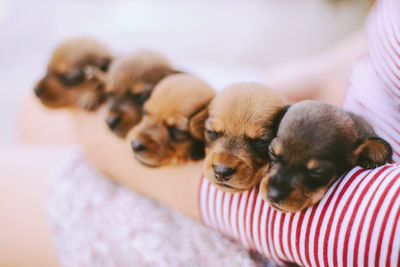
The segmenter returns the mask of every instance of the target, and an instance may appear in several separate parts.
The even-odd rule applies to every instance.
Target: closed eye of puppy
[[[274,120],[281,108],[286,104],[285,100],[278,92],[257,83],[237,83],[226,88],[214,99],[206,110],[194,117],[191,123],[191,131],[200,138],[205,138],[206,144],[206,155],[204,169],[204,173],[207,179],[219,189],[229,192],[240,192],[248,190],[259,184],[267,172],[269,166],[268,145],[275,135]]]
[[[110,106],[106,118],[106,122],[109,128],[119,137],[124,138],[131,128],[139,122],[142,116],[142,106],[149,97],[155,85],[161,80],[169,75],[179,72],[172,68],[165,57],[155,52],[142,50],[120,59],[113,62],[107,75],[106,82],[106,88],[108,95]]]
[[[268,201],[273,208],[285,212],[295,212],[316,204],[323,196],[329,187],[335,180],[355,166],[360,166],[364,168],[373,168],[391,162],[392,156],[391,146],[384,140],[378,137],[370,125],[361,117],[331,105],[316,101],[303,101],[282,109],[282,118],[279,125],[276,138],[271,142],[269,150],[271,161],[270,171],[263,179],[260,185],[260,191],[264,200]]]
[[[174,74],[167,77],[157,84],[150,97],[145,103],[143,107],[144,114],[142,120],[128,133],[128,139],[137,160],[144,165],[150,167],[158,167],[166,165],[182,163],[190,159],[196,160],[204,157],[204,141],[196,139],[189,131],[189,124],[194,115],[202,111],[209,103],[215,95],[214,91],[208,84],[197,78],[187,74]]]
[[[105,101],[105,95],[103,85],[86,77],[85,69],[89,66],[99,69],[102,72],[106,72],[112,59],[111,55],[107,49],[99,43],[93,40],[85,38],[78,38],[69,40],[62,43],[53,51],[51,58],[48,64],[46,75],[36,84],[34,92],[40,100],[42,104],[50,108],[61,108],[80,107],[86,110],[94,110]]]

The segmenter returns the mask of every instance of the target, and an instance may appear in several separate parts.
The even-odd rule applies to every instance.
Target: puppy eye
[[[104,72],[106,72],[108,69],[110,65],[111,61],[111,59],[107,58],[103,59],[103,60],[100,65],[100,69]]]
[[[145,92],[141,93],[134,94],[130,94],[130,98],[134,104],[141,106],[143,105],[145,101],[149,98],[151,91],[147,90]]]
[[[320,167],[313,169],[307,169],[307,179],[308,181],[310,186],[318,187],[323,186],[324,186],[333,178],[335,174],[334,167],[331,163],[325,161],[321,161],[323,162],[320,162]]]
[[[327,183],[327,179],[331,178],[327,173],[316,171],[310,171],[307,176],[305,181],[308,187],[312,189],[315,189],[326,185]]]
[[[263,148],[267,147],[269,144],[269,140],[266,138],[262,138],[258,139],[252,140],[252,144],[256,147]]]
[[[263,138],[254,139],[250,139],[250,145],[252,149],[259,157],[263,158],[267,157],[268,153],[269,139],[266,137],[261,137]]]
[[[82,69],[76,67],[71,69],[67,72],[59,75],[59,78],[62,83],[67,86],[70,87],[77,85],[82,82],[84,81],[85,75]]]
[[[189,134],[188,131],[183,130],[178,128],[174,126],[168,126],[168,130],[170,137],[173,142],[182,142],[188,139],[189,138]]]
[[[316,179],[317,179],[326,175],[327,174],[327,170],[326,170],[322,168],[315,168],[317,169],[308,170],[308,173],[311,178]]]
[[[207,128],[206,133],[211,142],[215,141],[218,137],[218,133],[214,131],[208,129]]]

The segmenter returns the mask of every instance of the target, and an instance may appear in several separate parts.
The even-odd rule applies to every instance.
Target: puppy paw
[[[355,145],[355,149],[353,151],[353,155],[355,159],[355,165],[359,166],[366,169],[370,169],[378,167],[383,165],[387,163],[392,163],[392,148],[390,144],[383,139],[378,137],[363,137],[358,139]]]

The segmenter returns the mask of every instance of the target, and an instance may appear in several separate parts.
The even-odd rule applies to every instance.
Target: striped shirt
[[[271,208],[261,197],[256,189],[240,194],[232,194],[219,191],[203,177],[199,190],[199,204],[203,222],[207,225],[213,227],[239,241],[248,248],[258,252],[279,263],[292,262],[306,266],[400,266],[400,163],[386,165],[372,170],[365,170],[358,167],[354,168],[333,184],[319,204],[302,212],[292,213],[282,213]],[[378,135],[390,142],[394,151],[394,161],[398,162],[400,158],[400,0],[382,0],[377,3],[368,20],[366,27],[369,40],[369,53],[354,64],[348,91],[343,103],[344,108],[359,114],[366,118],[374,127]]]

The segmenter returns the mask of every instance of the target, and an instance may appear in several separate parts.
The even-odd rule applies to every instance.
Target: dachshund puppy
[[[46,75],[36,84],[34,92],[40,100],[42,104],[50,108],[59,108],[80,107],[86,110],[95,110],[105,99],[104,89],[102,85],[89,79],[85,73],[85,69],[89,66],[99,69],[102,72],[106,72],[112,59],[111,55],[105,47],[94,40],[83,38],[79,38],[66,41],[59,45],[54,51],[48,64]]]
[[[170,164],[175,164],[184,162],[190,159],[196,160],[204,157],[204,141],[197,139],[189,132],[189,124],[191,119],[205,108],[213,98],[215,94],[214,90],[207,84],[199,79],[187,74],[173,74],[162,80],[154,89],[154,91],[143,107],[144,114],[140,123],[131,130],[128,136],[131,141],[131,147],[135,154],[135,158],[144,165],[150,167],[158,167]]]
[[[198,138],[205,138],[206,144],[206,155],[204,169],[204,173],[207,179],[219,189],[229,192],[240,192],[248,190],[257,185],[268,171],[269,164],[268,147],[271,141],[275,136],[274,119],[280,110],[286,103],[285,99],[277,92],[260,84],[252,83],[237,83],[226,88],[210,103],[209,108],[195,116],[191,122],[191,131]]]
[[[149,51],[139,51],[126,57],[113,62],[106,77],[100,73],[92,70],[94,78],[101,80],[105,80],[106,84],[106,88],[110,102],[109,112],[106,116],[106,122],[109,128],[119,137],[124,138],[130,129],[139,122],[142,116],[142,106],[149,97],[155,85],[161,80],[170,74],[177,73],[170,65],[165,57],[157,53]]]
[[[317,203],[323,196],[331,184],[347,171],[357,165],[366,168],[373,168],[391,162],[392,154],[391,146],[384,140],[378,137],[370,125],[361,117],[331,105],[316,101],[303,101],[281,110],[281,118],[276,138],[271,142],[269,150],[271,161],[270,170],[260,184],[260,191],[264,200],[268,201],[273,208],[285,212],[293,212],[302,210]]]

